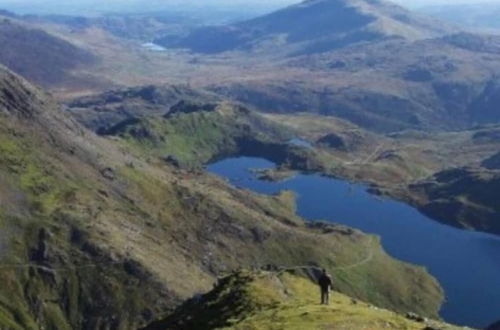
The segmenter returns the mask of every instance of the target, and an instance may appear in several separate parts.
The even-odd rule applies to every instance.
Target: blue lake
[[[298,213],[307,220],[321,219],[350,226],[380,236],[385,250],[397,259],[424,266],[437,278],[445,291],[447,299],[441,311],[441,315],[447,322],[476,327],[484,327],[500,319],[500,236],[462,230],[441,224],[425,216],[410,206],[393,200],[383,199],[368,193],[365,186],[316,175],[299,175],[284,182],[269,182],[256,180],[254,175],[249,169],[273,168],[274,164],[266,160],[258,158],[241,157],[228,159],[209,165],[208,170],[213,173],[226,178],[235,186],[266,194],[275,194],[282,190],[293,190],[297,195]]]

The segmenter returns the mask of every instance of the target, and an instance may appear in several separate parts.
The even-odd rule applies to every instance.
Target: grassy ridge
[[[216,287],[210,293],[192,300],[183,305],[165,319],[152,324],[144,330],[187,329],[324,329],[328,328],[343,329],[422,329],[427,326],[442,329],[453,329],[457,328],[437,321],[427,320],[423,322],[417,322],[407,319],[400,314],[377,308],[372,305],[358,301],[337,292],[332,293],[330,306],[319,305],[319,288],[308,279],[287,273],[251,272],[242,271],[221,279]]]

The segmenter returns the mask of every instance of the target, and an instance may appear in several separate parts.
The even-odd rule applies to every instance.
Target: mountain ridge
[[[201,28],[194,31],[183,39],[173,40],[160,38],[156,42],[168,47],[189,48],[195,52],[206,53],[217,53],[235,50],[255,50],[259,52],[273,52],[293,54],[295,55],[317,53],[345,47],[350,45],[381,40],[388,38],[402,38],[410,40],[415,40],[438,36],[449,32],[453,29],[428,18],[424,18],[412,13],[392,3],[383,1],[351,0],[308,0],[257,18],[227,26]]]

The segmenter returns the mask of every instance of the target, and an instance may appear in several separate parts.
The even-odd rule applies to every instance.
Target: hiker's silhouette
[[[331,278],[327,273],[326,269],[322,269],[322,274],[320,277],[318,281],[321,291],[321,304],[328,305],[329,303],[329,297],[330,291],[333,287],[332,288],[333,283]]]

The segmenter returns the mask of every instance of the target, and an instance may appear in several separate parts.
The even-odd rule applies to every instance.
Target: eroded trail
[[[367,244],[367,254],[365,258],[352,264],[330,268],[330,270],[335,271],[344,270],[348,270],[359,267],[368,263],[373,259],[374,255],[374,250],[372,246],[372,239],[370,239],[369,247]],[[322,269],[321,267],[308,265],[303,266],[285,267],[279,267],[278,274],[281,274],[288,271],[299,270],[316,270],[321,271]]]

